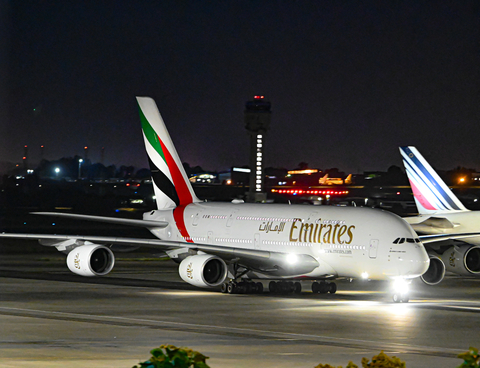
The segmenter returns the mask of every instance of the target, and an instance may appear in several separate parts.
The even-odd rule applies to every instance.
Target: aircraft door
[[[369,249],[369,257],[371,258],[375,258],[377,257],[377,253],[379,242],[379,240],[377,239],[371,239]]]
[[[207,243],[209,244],[213,244],[213,233],[212,231],[208,231],[207,236]]]
[[[200,218],[201,218],[201,215],[202,211],[198,211],[193,218],[192,224],[193,226],[197,226]]]
[[[254,248],[259,250],[261,249],[260,244],[260,235],[259,233],[255,233],[254,238]]]
[[[226,226],[229,227],[230,227],[232,223],[236,217],[236,212],[237,214],[238,210],[234,210],[230,215],[227,221]]]

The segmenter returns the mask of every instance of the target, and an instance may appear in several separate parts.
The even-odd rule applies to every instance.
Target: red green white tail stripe
[[[196,197],[177,153],[154,100],[148,97],[137,97],[146,150],[148,155],[152,177],[153,185],[158,209],[162,209],[173,208],[177,206],[184,206],[193,202],[200,202],[200,200]]]

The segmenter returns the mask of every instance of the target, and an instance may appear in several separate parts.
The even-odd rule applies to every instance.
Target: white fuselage
[[[150,229],[156,237],[165,240],[249,249],[290,254],[307,254],[318,260],[319,266],[309,273],[297,275],[299,277],[318,278],[327,276],[377,279],[381,280],[401,277],[408,278],[418,277],[427,270],[429,263],[428,255],[421,243],[413,243],[393,244],[396,238],[416,238],[416,234],[408,224],[398,216],[384,211],[365,208],[322,206],[317,207],[311,206],[272,204],[193,203],[183,207],[178,207],[173,210],[159,210],[144,214],[144,220],[162,220],[171,223],[167,228]]]

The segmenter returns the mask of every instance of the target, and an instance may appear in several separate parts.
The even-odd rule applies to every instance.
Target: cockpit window
[[[420,239],[418,238],[396,238],[393,242],[393,244],[401,244],[406,242],[409,243],[420,243]]]

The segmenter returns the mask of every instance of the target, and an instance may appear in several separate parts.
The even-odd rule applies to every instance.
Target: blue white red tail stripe
[[[404,164],[412,189],[419,213],[426,214],[454,211],[468,211],[423,157],[415,147],[410,146],[408,147],[400,147],[400,151],[402,155]]]

